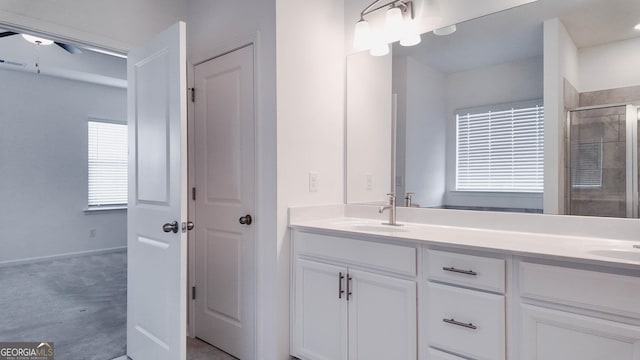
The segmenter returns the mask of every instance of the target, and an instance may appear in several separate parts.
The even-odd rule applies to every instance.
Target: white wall
[[[277,359],[288,359],[289,347],[289,254],[290,240],[287,225],[288,208],[292,206],[340,203],[344,202],[344,108],[345,86],[344,19],[344,0],[278,0],[277,5],[277,88],[278,189],[277,232],[279,281],[277,286],[278,296],[278,350]],[[317,172],[319,179],[317,192],[309,192],[309,172]]]
[[[544,22],[544,96],[545,112],[544,139],[545,143],[544,154],[544,184],[543,211],[547,214],[564,214],[564,157],[557,155],[564,153],[563,142],[566,117],[564,99],[564,79],[570,82],[576,89],[580,90],[578,70],[578,51],[576,47],[563,24],[556,18]]]
[[[184,20],[186,1],[164,0],[116,0],[112,1],[90,0],[79,1],[71,0],[44,1],[38,0],[7,0],[2,2],[2,7],[0,11],[0,24],[14,26],[24,30],[31,30],[54,34],[59,37],[97,45],[117,51],[125,52],[135,45],[141,43],[180,20]]]
[[[22,259],[52,256],[126,246],[126,211],[84,213],[87,208],[87,118],[92,117],[126,121],[126,90],[20,72],[0,70],[0,161],[0,216],[6,225],[0,236],[0,263]],[[90,229],[96,230],[96,238],[89,238]]]
[[[446,127],[445,102],[445,91],[446,87],[445,74],[417,61],[411,57],[394,57],[394,93],[398,93],[398,111],[399,123],[403,123],[403,133],[398,138],[398,148],[404,148],[403,157],[398,163],[404,163],[404,170],[398,169],[397,177],[404,176],[403,186],[398,186],[400,202],[406,192],[414,192],[413,202],[423,207],[442,206],[445,188],[445,139]]]
[[[389,71],[392,65],[392,56],[371,57],[368,52],[361,52],[347,56],[346,104],[346,167],[347,175],[346,179],[347,203],[378,203],[382,204],[387,202],[386,194],[394,191],[391,187],[392,124],[393,122],[391,85],[393,72]]]
[[[578,62],[579,72],[580,92],[585,92],[610,89],[640,85],[640,71],[637,70],[640,63],[640,37],[632,39],[610,43],[598,46],[578,49]]]
[[[275,1],[257,0],[188,0],[187,25],[188,61],[194,65],[254,41],[255,62],[256,126],[257,207],[255,216],[256,236],[256,266],[258,270],[257,279],[257,359],[275,359],[283,352],[281,344],[283,336],[288,336],[288,323],[284,331],[280,330],[287,319],[277,314],[281,297],[287,295],[279,293],[278,276],[279,244],[275,225],[282,227],[283,218],[277,225],[276,174],[276,16]]]
[[[531,58],[524,60],[449,74],[446,80],[447,150],[447,193],[445,202],[447,205],[519,208],[541,208],[541,195],[531,195],[498,193],[494,194],[461,192],[455,192],[455,143],[456,124],[454,115],[456,110],[461,109],[534,100],[543,98],[543,58]]]

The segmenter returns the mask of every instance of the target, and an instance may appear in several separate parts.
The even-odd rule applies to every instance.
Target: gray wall
[[[80,82],[27,73],[0,70],[0,218],[3,224],[0,234],[0,264],[14,261],[121,247],[126,246],[126,211],[84,213],[87,206],[87,117],[126,120],[126,90]],[[90,237],[91,229],[95,229],[95,237]]]

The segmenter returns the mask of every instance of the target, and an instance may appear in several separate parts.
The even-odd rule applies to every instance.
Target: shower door
[[[569,112],[568,121],[568,140],[567,213],[573,215],[616,217],[638,217],[638,148],[637,144],[638,134],[638,113],[636,107],[629,105],[580,108]]]

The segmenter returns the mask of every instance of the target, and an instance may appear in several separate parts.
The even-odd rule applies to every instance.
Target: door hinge
[[[192,189],[192,200],[196,200],[196,189],[194,186]]]
[[[195,88],[191,87],[193,88],[189,88],[189,89],[191,93],[191,101],[194,102],[195,102]]]
[[[192,299],[195,300],[196,298],[196,288],[194,285],[192,288]]]

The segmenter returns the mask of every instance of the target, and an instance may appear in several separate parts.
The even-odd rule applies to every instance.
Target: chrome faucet
[[[412,207],[412,195],[416,194],[412,192],[407,192],[404,199],[404,206],[409,208]]]
[[[381,206],[379,209],[379,213],[382,214],[385,210],[389,209],[389,221],[386,223],[382,223],[385,225],[397,225],[396,220],[396,198],[394,193],[388,193],[389,199],[389,205]]]

